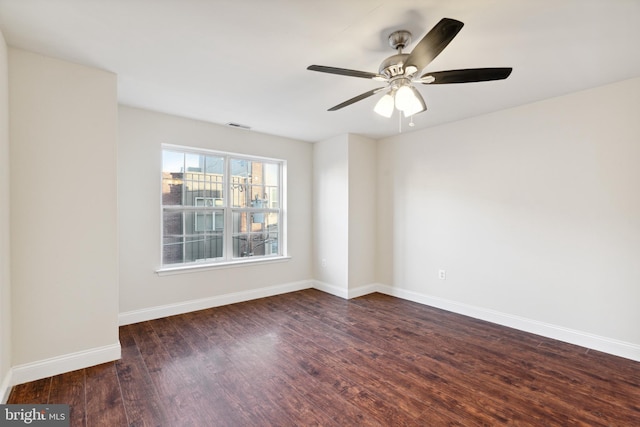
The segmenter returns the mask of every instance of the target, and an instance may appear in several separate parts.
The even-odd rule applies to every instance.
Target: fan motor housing
[[[404,64],[409,54],[404,54],[400,53],[389,57],[384,60],[381,64],[379,68],[379,73],[385,76],[390,79],[399,75],[404,75]]]

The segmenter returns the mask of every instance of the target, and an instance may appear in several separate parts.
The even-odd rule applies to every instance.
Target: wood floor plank
[[[121,389],[126,416],[130,427],[154,426],[158,427],[168,425],[168,419],[160,399],[151,379],[132,334],[130,326],[122,326],[120,330],[120,339],[122,351],[122,358],[115,363],[118,381]]]
[[[48,404],[51,382],[51,377],[17,385],[12,388],[10,395],[7,401],[8,404],[27,402],[35,404]]]
[[[128,423],[119,382],[114,361],[85,369],[86,383],[86,426],[120,426],[127,425]]]
[[[312,289],[120,327],[122,360],[17,386],[11,392],[9,403],[70,403],[73,426],[95,425],[162,426],[346,426],[462,426],[509,425],[534,426],[640,426],[640,363],[384,295],[373,294],[347,301]]]
[[[48,404],[70,404],[70,409],[69,418],[71,427],[77,427],[86,426],[85,370],[82,369],[54,376],[51,379],[51,389]]]
[[[208,379],[199,374],[198,367],[190,356],[191,350],[186,350],[177,355],[176,344],[171,342],[170,338],[176,338],[172,331],[158,335],[155,331],[160,329],[160,325],[168,326],[163,318],[162,321],[155,324],[148,322],[132,325],[133,334],[151,378],[166,410],[171,425],[198,425],[198,421],[202,419],[216,419],[216,407],[202,398],[210,394]]]
[[[187,358],[193,365],[193,370],[187,366],[187,371],[198,372],[192,378],[190,389],[194,402],[194,410],[200,423],[215,421],[221,425],[254,425],[258,423],[264,424],[266,419],[283,418],[273,414],[277,409],[262,396],[257,395],[257,390],[245,371],[241,371],[237,364],[229,363],[229,355],[217,351],[226,345],[237,346],[235,340],[224,330],[220,329],[215,336],[217,349],[210,345],[200,346],[204,336],[208,336],[212,326],[211,319],[201,319],[197,321],[191,315],[189,323],[181,319],[188,316],[175,316],[165,319],[160,319],[154,323],[154,330],[158,331],[158,337],[163,345],[176,361]],[[220,310],[216,315],[216,323],[219,328],[225,310]],[[213,402],[207,397],[213,393],[216,398]],[[205,408],[198,409],[197,405],[209,405]],[[260,372],[253,372],[253,380]],[[186,373],[185,378],[191,375]]]
[[[372,365],[365,366],[361,363],[352,363],[349,368],[349,375],[352,379],[357,378],[359,385],[375,391],[358,394],[352,397],[356,399],[364,395],[368,398],[377,395],[381,397],[380,401],[386,401],[393,400],[393,396],[398,396],[398,389],[395,385],[380,379],[380,376],[376,375]],[[405,398],[398,403],[398,408],[403,410],[408,414],[420,414],[426,408],[425,404],[421,404],[416,400],[410,399],[405,393]],[[393,417],[393,422],[388,418],[381,420],[386,423],[399,424],[401,415],[395,414],[396,408],[384,411],[388,417]],[[376,354],[376,351],[371,349],[365,341],[359,341],[360,346],[359,350],[364,353],[368,352]],[[340,358],[333,359],[331,368],[336,370],[345,369],[345,367],[337,367],[336,365],[340,364]],[[348,346],[339,345],[340,349],[344,351],[349,351],[353,349]],[[342,360],[349,360],[357,357],[353,352],[351,355],[343,358]],[[313,328],[306,321],[303,327],[308,331]],[[336,333],[327,334],[325,329],[323,336],[328,336],[335,337]],[[322,316],[317,314],[318,324],[322,324]],[[315,367],[311,369],[317,374],[320,368]],[[297,322],[300,323],[301,319],[298,312]],[[316,340],[317,335],[313,335],[313,340]],[[377,347],[377,352],[379,353],[381,347]],[[416,420],[412,416],[412,420],[415,424]],[[259,318],[264,319],[264,315]]]
[[[429,364],[445,362],[441,367],[456,366],[459,371],[456,375],[465,374],[465,386],[470,386],[470,390],[478,390],[475,394],[483,394],[491,400],[498,397],[504,401],[508,399],[513,404],[519,402],[520,406],[526,407],[526,418],[531,418],[535,413],[540,420],[556,419],[559,423],[565,420],[567,413],[581,411],[577,400],[570,397],[543,405],[539,404],[536,397],[539,393],[536,387],[531,385],[537,377],[531,374],[531,363],[520,364],[519,354],[514,352],[514,346],[502,349],[496,349],[489,346],[478,346],[468,338],[464,341],[455,342],[456,336],[453,332],[446,341],[435,345],[418,345],[420,355],[436,359]],[[517,394],[504,394],[504,384],[519,390]],[[581,417],[594,424],[597,420],[584,411]],[[494,368],[490,370],[478,370],[478,366],[485,366],[487,362]],[[502,357],[505,351],[509,351],[515,357],[509,358]],[[524,414],[512,413],[508,418],[513,419]],[[587,396],[583,396],[583,401],[593,401]],[[455,353],[448,349],[457,349],[463,350]],[[413,342],[420,343],[419,339]]]
[[[273,324],[265,329],[252,319],[243,314],[245,305],[242,311],[237,311],[235,307],[228,307],[229,319],[226,328],[234,330],[236,334],[242,334],[253,338],[246,342],[241,350],[246,354],[243,369],[244,374],[256,370],[251,376],[254,383],[261,389],[260,382],[274,382],[279,385],[284,384],[292,389],[300,390],[300,384],[304,384],[305,389],[310,385],[305,371],[294,361],[283,357],[283,349],[288,344],[272,333],[274,328]],[[321,424],[321,419],[326,416],[317,417],[318,411],[310,408],[318,407],[317,401],[312,404],[308,401],[306,393],[301,393],[297,400],[303,403],[308,413],[315,418],[306,421],[312,424]],[[335,381],[323,383],[313,379],[314,389],[318,391],[318,395],[339,393],[343,388],[335,389]],[[336,420],[339,424],[348,422],[349,417],[343,419],[340,413],[340,418]],[[287,416],[291,418],[297,418],[297,413],[288,413]],[[350,410],[356,409],[350,407],[344,412],[353,414]],[[276,403],[270,396],[269,400]]]
[[[291,348],[286,345],[280,345],[277,352],[265,365],[264,360],[252,362],[261,365],[261,369],[269,370],[269,366],[277,369],[278,374],[285,376],[285,381],[302,396],[310,402],[315,407],[320,408],[338,425],[382,425],[371,416],[367,417],[366,411],[350,402],[353,397],[363,393],[361,388],[355,383],[329,370],[322,370],[311,365],[309,360],[297,347]],[[258,327],[259,317],[254,321],[246,318],[238,320],[242,316],[242,312],[235,312],[232,318],[246,325],[253,324],[253,331],[263,331],[263,327]],[[304,337],[299,336],[292,339],[284,339],[285,343],[297,342]],[[280,336],[286,336],[285,331],[279,331]],[[341,401],[341,405],[335,406],[336,400]],[[228,309],[233,310],[233,306]]]

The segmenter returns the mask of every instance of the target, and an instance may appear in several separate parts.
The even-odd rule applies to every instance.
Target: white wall
[[[128,107],[120,106],[119,113],[118,190],[120,255],[120,304],[121,322],[125,323],[222,303],[232,300],[217,297],[240,293],[240,299],[264,295],[260,289],[278,287],[274,292],[310,286],[312,271],[311,261],[312,145],[307,143]],[[161,148],[162,143],[173,144],[283,159],[287,161],[288,175],[288,252],[291,257],[288,261],[229,268],[224,268],[158,277],[156,271],[160,266],[161,243],[160,206]],[[201,300],[201,305],[190,303]]]
[[[10,383],[11,353],[11,343],[10,266],[10,186],[9,182],[10,174],[9,147],[9,121],[8,110],[9,106],[8,93],[8,56],[7,47],[3,36],[0,31],[0,403],[4,403],[7,397],[8,387]]]
[[[379,194],[388,195],[379,199],[379,280],[407,294],[427,296],[436,301],[517,318],[568,330],[629,345],[635,358],[640,357],[640,270],[638,260],[640,253],[640,166],[640,77],[618,83],[417,132],[393,137],[380,142]],[[446,269],[447,277],[444,281],[438,279],[438,269]]]
[[[355,297],[370,291],[370,285],[374,285],[376,281],[375,259],[376,255],[376,201],[377,145],[376,141],[357,135],[347,134],[314,144],[314,241],[314,276],[317,288],[345,298]]]
[[[349,216],[349,135],[343,135],[313,144],[313,216],[314,278],[322,284],[318,285],[328,292],[345,297],[348,295],[349,229]]]
[[[117,319],[118,308],[116,174],[117,103],[116,76],[111,73],[15,49],[9,49],[11,208],[12,361],[15,381],[23,381],[63,371],[119,358]],[[43,373],[40,361],[52,369]]]
[[[348,278],[348,282],[350,291],[376,283],[376,269],[375,265],[377,240],[376,236],[377,230],[376,224],[377,218],[377,197],[385,197],[377,193],[376,181],[377,171],[377,142],[373,140],[357,135],[349,135],[348,166],[348,186],[349,190],[348,209]]]

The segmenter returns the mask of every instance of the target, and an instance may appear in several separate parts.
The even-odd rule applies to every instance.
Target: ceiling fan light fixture
[[[410,101],[406,108],[402,110],[405,117],[410,117],[416,114],[426,110],[426,105],[423,98],[417,90],[413,87],[409,86],[413,96]]]
[[[416,88],[409,84],[404,84],[396,91],[395,98],[395,107],[399,110],[403,112],[405,117],[409,117],[422,111],[426,110],[426,106],[424,100]]]
[[[403,85],[396,91],[395,98],[395,107],[399,110],[403,111],[408,108],[412,100],[413,94],[410,89],[408,85]]]
[[[378,114],[384,117],[389,118],[392,116],[394,108],[395,103],[394,102],[394,98],[390,91],[386,93],[386,94],[379,99],[374,108],[374,111]]]

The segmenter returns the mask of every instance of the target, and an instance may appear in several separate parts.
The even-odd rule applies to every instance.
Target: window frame
[[[226,267],[286,260],[290,258],[287,252],[287,217],[286,213],[287,175],[287,160],[274,158],[171,144],[161,144],[160,179],[160,239],[160,267],[155,271],[160,275],[191,271],[195,269],[204,270]],[[165,150],[183,153],[185,156],[189,154],[220,157],[224,158],[222,198],[194,196],[194,206],[186,205],[164,205],[163,193],[164,169],[163,163]],[[223,257],[211,258],[172,264],[164,264],[165,240],[164,214],[168,211],[183,212],[193,215],[194,233],[197,223],[197,218],[200,213],[204,218],[213,213],[213,230],[204,230],[200,231],[215,233],[218,213],[222,211],[224,222],[222,233]],[[233,207],[233,200],[231,166],[232,159],[272,164],[278,164],[278,183],[276,187],[279,193],[276,201],[270,200],[264,208],[248,207]],[[251,235],[251,231],[235,231],[233,218],[236,213],[245,214],[249,217],[255,214],[276,214],[278,227],[277,234],[277,253],[269,254],[234,257],[234,235]],[[202,199],[206,206],[206,199],[214,199],[212,207],[204,206],[207,210],[200,209],[196,206],[195,198]],[[189,235],[183,225],[182,233],[183,239]],[[181,204],[185,202],[183,192]],[[183,175],[183,186],[186,181]],[[223,203],[218,204],[221,198]],[[273,207],[276,202],[278,207]]]

